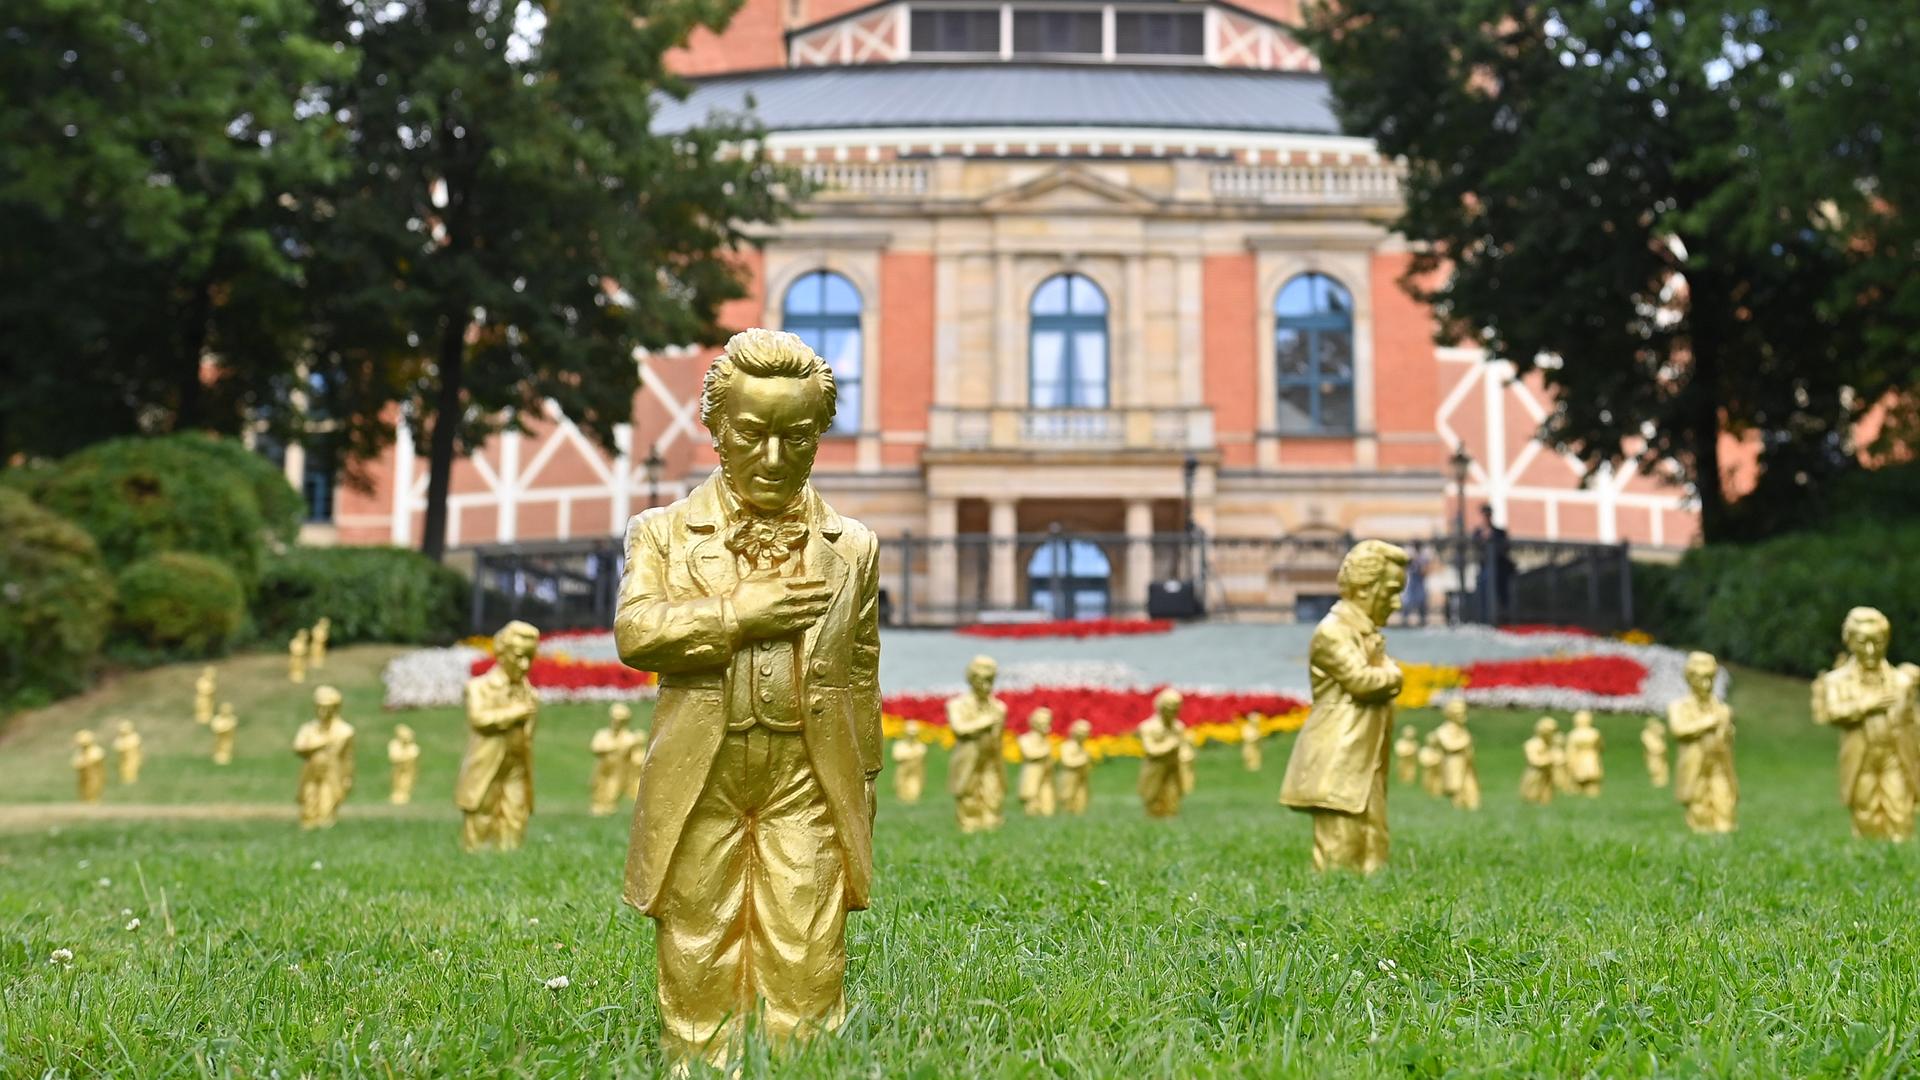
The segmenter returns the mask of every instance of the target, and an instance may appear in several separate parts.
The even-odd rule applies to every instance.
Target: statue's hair
[[[1712,666],[1717,673],[1719,666],[1719,662],[1713,654],[1703,651],[1696,651],[1689,652],[1686,662],[1686,667],[1691,668],[1698,663]]]
[[[521,620],[513,620],[501,627],[494,636],[495,654],[515,644],[523,642],[531,646],[537,644],[540,638],[540,631],[531,624]]]
[[[314,705],[328,707],[342,705],[342,696],[336,688],[328,685],[322,685],[315,689],[313,699]]]
[[[1456,694],[1450,697],[1443,705],[1443,715],[1452,716],[1456,711],[1465,717],[1467,710],[1467,702],[1463,697]]]
[[[717,435],[716,425],[723,414],[727,394],[736,371],[763,378],[813,379],[820,401],[819,431],[824,433],[834,418],[837,401],[837,389],[832,368],[795,334],[763,328],[751,328],[734,334],[704,375],[699,416],[704,427]]]
[[[1168,703],[1178,705],[1183,702],[1182,694],[1171,687],[1163,689],[1157,693],[1154,699],[1154,705],[1156,710]]]
[[[991,657],[982,654],[974,657],[969,663],[967,669],[969,673],[975,670],[983,670],[990,673],[997,673],[998,666],[996,661]]]
[[[1077,719],[1072,722],[1069,727],[1069,733],[1071,736],[1084,737],[1091,734],[1092,728],[1090,722],[1084,719]]]
[[[616,702],[609,708],[609,714],[610,718],[617,718],[623,720],[631,719],[631,709],[623,702]]]
[[[1842,629],[1842,641],[1852,638],[1857,633],[1869,633],[1884,639],[1890,638],[1891,628],[1890,620],[1884,613],[1873,607],[1860,606],[1850,610],[1845,617]]]
[[[1363,589],[1379,580],[1390,567],[1405,567],[1409,561],[1409,554],[1402,548],[1378,539],[1367,539],[1356,544],[1341,561],[1337,576],[1337,583],[1342,596],[1350,599]]]

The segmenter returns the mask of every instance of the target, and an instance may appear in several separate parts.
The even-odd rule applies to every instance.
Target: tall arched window
[[[1035,291],[1030,306],[1030,405],[1036,408],[1104,408],[1108,406],[1108,305],[1102,290],[1090,279],[1080,274],[1061,274],[1049,278]]]
[[[860,430],[862,346],[861,331],[861,296],[847,277],[822,269],[803,275],[788,288],[783,301],[783,329],[800,337],[827,362],[834,372],[837,391],[837,409],[830,431],[836,434],[854,434]]]
[[[1277,426],[1281,431],[1343,433],[1355,429],[1352,293],[1337,281],[1321,273],[1305,273],[1291,279],[1282,287],[1275,301],[1275,352],[1277,371]]]

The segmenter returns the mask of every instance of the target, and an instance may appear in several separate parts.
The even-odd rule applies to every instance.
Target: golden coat
[[[1394,699],[1402,687],[1401,671],[1384,653],[1384,638],[1363,610],[1348,600],[1341,600],[1317,626],[1309,653],[1313,705],[1292,751],[1279,799],[1283,804],[1300,810],[1331,810],[1355,815],[1366,809],[1376,771],[1388,768]]]

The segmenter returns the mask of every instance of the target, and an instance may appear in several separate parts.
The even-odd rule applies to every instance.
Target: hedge
[[[1794,534],[1751,545],[1713,545],[1689,551],[1676,567],[1635,566],[1636,609],[1642,623],[1664,642],[1711,651],[1722,659],[1764,669],[1810,676],[1829,666],[1842,648],[1839,632],[1846,612],[1854,606],[1876,606],[1890,618],[1894,631],[1891,654],[1894,661],[1920,658],[1920,559],[1920,522],[1874,524],[1830,532]]]
[[[239,633],[246,613],[244,592],[234,572],[218,560],[187,552],[164,552],[133,562],[119,574],[116,642],[131,645],[133,657],[159,659],[208,656],[224,652]]]
[[[80,527],[36,505],[23,494],[0,485],[0,706],[33,704],[84,688],[91,673],[113,615],[114,588],[94,541]]]
[[[336,547],[332,548],[297,548],[269,559],[256,592],[253,610],[255,628],[266,640],[285,642],[299,627],[310,626],[322,616],[330,618],[330,642],[443,643],[463,635],[469,590],[466,578],[412,550],[387,547]]]

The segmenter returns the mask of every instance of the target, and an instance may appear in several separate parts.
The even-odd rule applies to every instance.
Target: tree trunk
[[[211,281],[202,281],[196,285],[180,327],[175,413],[171,430],[179,432],[201,428],[205,423],[205,389],[201,370],[209,329],[212,301]]]
[[[438,387],[429,436],[429,472],[422,540],[422,552],[438,563],[445,555],[450,477],[457,435],[463,414],[462,398],[467,305],[451,308],[443,324],[438,365]]]

